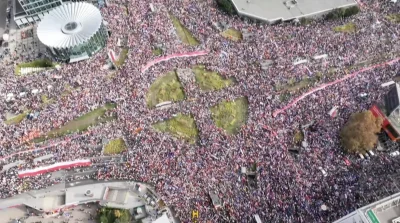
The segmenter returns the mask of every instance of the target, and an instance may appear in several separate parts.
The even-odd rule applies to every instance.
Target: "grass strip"
[[[192,69],[195,75],[195,79],[201,90],[208,91],[220,90],[227,87],[231,86],[235,84],[235,79],[231,78],[227,79],[224,78],[216,72],[212,71],[205,70],[205,66],[201,65],[197,65],[199,66],[196,66]]]
[[[200,44],[200,43],[193,35],[176,17],[171,14],[169,15],[174,27],[180,40],[184,43],[191,46],[195,46]]]
[[[230,28],[226,30],[222,32],[221,31],[221,35],[225,38],[229,39],[233,41],[239,41],[243,39],[243,37],[242,33],[238,30],[231,28]]]
[[[125,48],[123,49],[122,50],[119,56],[118,60],[115,61],[115,65],[118,67],[121,67],[125,62],[128,56],[129,49]]]
[[[28,111],[24,111],[24,112],[17,115],[5,121],[5,124],[10,125],[14,125],[19,123],[23,121],[27,116],[30,112],[30,110],[26,110]]]
[[[126,150],[127,148],[127,147],[124,140],[122,138],[118,138],[110,141],[106,144],[104,148],[104,152],[102,152],[106,155],[112,155],[119,154]]]
[[[344,25],[340,26],[336,26],[334,29],[335,32],[349,33],[353,33],[355,32],[357,28],[355,24],[351,22],[349,23],[348,23]]]
[[[110,121],[117,119],[114,116],[110,117],[104,117],[106,111],[114,109],[117,105],[113,103],[108,103],[102,107],[98,108],[79,117],[66,123],[66,124],[59,128],[54,129],[42,136],[32,140],[36,143],[44,141],[48,139],[60,137],[65,135],[77,132],[82,132],[87,130],[91,126]]]
[[[180,139],[182,139],[190,143],[190,144],[194,144],[197,141],[198,137],[198,131],[194,118],[190,115],[177,114],[176,116],[168,120],[159,122],[154,124],[153,125],[154,128],[159,131],[163,132],[168,133]]]
[[[21,75],[20,70],[21,72],[21,68],[53,68],[57,65],[56,64],[51,62],[50,60],[46,59],[39,59],[31,62],[25,63],[21,63],[17,65],[16,64],[15,71],[15,75],[19,76]]]

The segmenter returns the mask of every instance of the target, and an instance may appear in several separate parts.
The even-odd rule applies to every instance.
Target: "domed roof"
[[[40,41],[48,47],[57,48],[69,48],[80,44],[88,40],[98,31],[101,26],[102,21],[102,17],[98,8],[91,4],[83,2],[73,2],[71,3],[66,3],[51,10],[42,20],[38,25],[37,34]]]

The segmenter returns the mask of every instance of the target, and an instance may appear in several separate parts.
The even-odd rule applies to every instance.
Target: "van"
[[[210,193],[209,191],[209,195],[211,199],[213,205],[216,210],[219,210],[223,207],[222,206],[221,202],[219,198],[215,192],[211,191]]]

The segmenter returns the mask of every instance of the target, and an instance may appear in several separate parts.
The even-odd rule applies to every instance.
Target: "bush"
[[[131,216],[128,210],[120,209],[105,208],[101,208],[97,217],[99,223],[129,223],[131,220]]]
[[[346,8],[344,11],[344,12],[343,16],[346,17],[350,17],[350,16],[358,14],[360,11],[360,9],[356,6],[351,6],[353,7]]]
[[[352,6],[352,7],[337,9],[335,9],[331,12],[326,15],[326,18],[329,19],[339,19],[349,17],[358,13],[361,10],[356,6]]]
[[[230,0],[217,0],[217,4],[221,10],[225,12],[230,15],[234,15],[236,12],[234,6]]]

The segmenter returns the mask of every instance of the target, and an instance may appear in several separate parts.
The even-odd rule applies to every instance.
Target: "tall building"
[[[13,0],[13,18],[18,28],[22,28],[36,23],[42,20],[43,17],[52,9],[63,4],[61,0]]]
[[[18,0],[19,3],[27,15],[31,16],[36,14],[48,11],[51,9],[61,5],[63,1],[59,0]]]
[[[13,18],[18,28],[22,28],[36,23],[42,20],[45,15],[52,9],[66,3],[71,2],[79,2],[79,0],[13,0]],[[105,0],[89,0],[85,2],[89,2],[99,7],[105,6]]]
[[[66,3],[51,10],[48,14],[44,16],[37,29],[37,35],[40,41],[46,46],[53,57],[59,60],[67,62],[74,62],[87,59],[105,47],[108,37],[108,33],[103,23],[103,20],[99,9],[92,4],[84,2],[69,2],[71,3]]]

